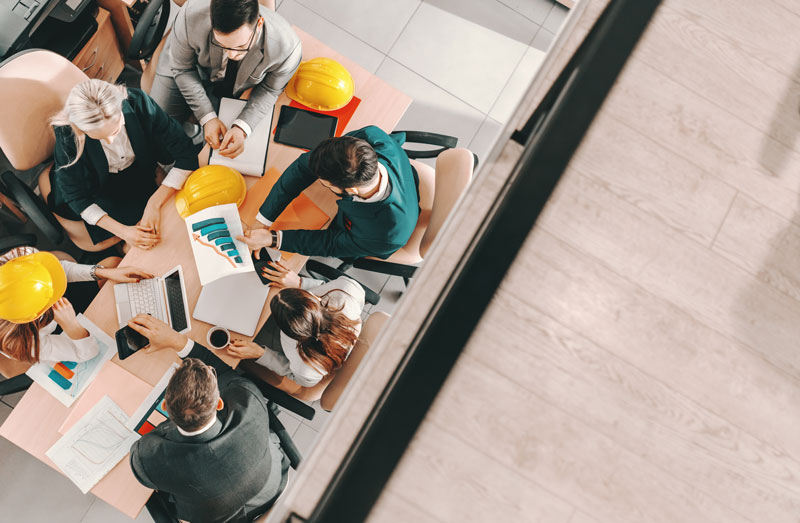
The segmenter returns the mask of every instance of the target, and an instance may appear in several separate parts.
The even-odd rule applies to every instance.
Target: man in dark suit
[[[338,211],[330,227],[324,230],[302,230],[268,231],[264,229],[249,230],[242,239],[252,249],[259,249],[264,246],[311,256],[328,256],[348,259],[372,256],[385,259],[406,244],[416,226],[419,214],[418,176],[401,145],[406,141],[403,133],[390,136],[378,127],[371,126],[348,133],[342,137],[325,140],[312,151],[302,155],[286,169],[270,191],[256,218],[264,226],[269,227],[292,200],[317,180],[338,196]]]
[[[173,348],[185,360],[170,380],[165,392],[164,406],[170,417],[134,444],[131,449],[130,461],[133,472],[140,483],[156,491],[147,506],[158,523],[156,512],[167,512],[176,518],[197,523],[248,522],[268,510],[285,487],[288,477],[289,461],[280,446],[278,438],[270,429],[267,403],[257,387],[247,379],[239,376],[225,363],[208,350],[151,316],[139,314],[128,325],[150,339],[151,350]]]

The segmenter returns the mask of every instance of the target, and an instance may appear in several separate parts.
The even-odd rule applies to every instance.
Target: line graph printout
[[[235,238],[244,234],[237,206],[233,204],[226,204],[207,208],[186,218],[186,225],[201,284],[205,285],[220,278],[230,275],[249,272],[254,270],[250,252],[246,244]]]
[[[66,476],[85,494],[128,454],[132,445],[140,436],[127,428],[128,416],[109,396],[105,396],[45,453]]]

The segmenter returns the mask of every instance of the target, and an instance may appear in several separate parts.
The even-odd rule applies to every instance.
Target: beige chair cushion
[[[0,114],[0,146],[15,169],[20,170],[30,169],[47,160],[52,154],[54,146],[54,134],[49,123],[50,118],[62,109],[68,95],[73,86],[88,78],[82,71],[64,57],[49,51],[39,50],[21,53],[12,58],[0,68],[0,100],[3,100],[3,110]]]

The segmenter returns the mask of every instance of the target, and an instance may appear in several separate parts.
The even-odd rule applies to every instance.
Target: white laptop
[[[252,131],[251,135],[247,136],[244,143],[244,151],[235,158],[224,157],[216,150],[212,150],[209,159],[209,165],[224,165],[232,168],[244,175],[257,176],[263,176],[265,168],[266,157],[270,139],[273,112],[271,110]],[[246,101],[228,98],[221,98],[218,117],[228,128],[233,122],[246,105]]]
[[[149,314],[167,323],[175,330],[180,333],[187,333],[191,328],[189,311],[182,269],[180,265],[167,272],[162,276],[144,280],[137,283],[124,283],[114,285],[115,298],[120,328],[126,325],[131,318],[142,313]]]
[[[266,301],[270,287],[263,285],[254,270],[249,272],[226,276],[203,286],[193,313],[195,319],[231,330],[247,336],[253,336]]]

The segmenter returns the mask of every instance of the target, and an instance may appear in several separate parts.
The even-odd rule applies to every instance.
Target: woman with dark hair
[[[227,350],[230,355],[244,359],[256,359],[257,363],[305,387],[312,387],[334,370],[341,367],[355,343],[361,328],[361,315],[365,302],[364,290],[359,284],[350,278],[343,276],[329,282],[300,277],[277,262],[272,269],[264,268],[264,274],[282,289],[270,300],[271,314],[265,325],[253,341],[233,340]]]

